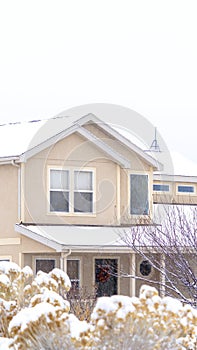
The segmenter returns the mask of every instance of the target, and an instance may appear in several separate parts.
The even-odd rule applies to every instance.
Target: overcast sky
[[[85,0],[81,1],[41,0],[0,0],[0,122],[6,122],[48,118],[73,107],[91,103],[112,103],[132,109],[140,114],[157,127],[170,149],[178,151],[196,162],[197,126],[197,4],[196,0],[138,0],[134,1],[114,0]]]

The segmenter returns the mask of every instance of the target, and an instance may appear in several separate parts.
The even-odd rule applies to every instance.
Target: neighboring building
[[[77,286],[84,286],[90,289],[97,285],[98,295],[117,294],[135,295],[143,282],[133,279],[124,279],[108,273],[108,269],[113,268],[115,272],[133,273],[137,275],[143,274],[144,262],[121,241],[120,235],[129,230],[131,225],[144,225],[153,223],[154,203],[171,203],[197,204],[197,177],[164,175],[159,175],[162,166],[158,161],[94,115],[90,114],[76,120],[71,117],[54,118],[47,121],[0,126],[1,141],[0,156],[0,196],[1,200],[0,207],[1,216],[0,229],[0,260],[12,260],[21,266],[30,265],[35,273],[40,269],[47,272],[57,266],[67,271],[73,283]],[[159,279],[157,271],[152,271],[150,279]]]

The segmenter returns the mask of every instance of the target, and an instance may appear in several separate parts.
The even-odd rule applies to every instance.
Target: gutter
[[[20,160],[18,156],[14,156],[16,157],[0,157],[0,165],[13,165],[13,163],[15,163],[17,167],[16,161],[20,162],[18,161]]]

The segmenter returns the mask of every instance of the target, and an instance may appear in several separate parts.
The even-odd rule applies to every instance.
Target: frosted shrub
[[[24,267],[22,270],[17,264],[10,262],[2,261],[0,264],[0,333],[3,337],[8,335],[7,329],[10,321],[13,317],[21,308],[25,306],[24,289],[25,284],[32,275],[33,273],[29,267]]]
[[[39,272],[31,284],[25,286],[25,281],[33,274],[29,268],[21,269],[15,264],[0,264],[0,298],[1,305],[0,314],[2,335],[7,338],[0,338],[1,348],[13,350],[76,350],[156,350],[196,350],[197,320],[197,310],[187,305],[183,306],[180,301],[169,297],[161,298],[155,288],[148,286],[142,286],[139,297],[115,296],[98,298],[89,322],[79,320],[75,315],[70,313],[70,303],[62,297],[69,289],[71,285],[67,274],[60,270],[54,269],[48,274]]]
[[[13,317],[22,309],[33,306],[43,301],[54,304],[61,304],[60,307],[64,310],[69,311],[69,303],[60,298],[59,292],[65,293],[70,290],[71,283],[66,273],[58,269],[52,270],[49,274],[39,271],[31,284],[27,284],[30,279],[33,275],[33,272],[31,268],[27,266],[22,269],[16,264],[11,262],[2,261],[0,264],[0,332],[1,336],[8,337],[8,326]],[[46,295],[49,291],[55,294]]]
[[[29,349],[35,350],[40,349],[49,349],[53,350],[62,349],[75,349],[72,343],[70,327],[70,318],[71,316],[66,313],[62,312],[61,308],[52,305],[46,302],[41,302],[33,307],[22,310],[16,315],[10,323],[9,328],[10,335],[14,340],[12,346],[16,349],[24,350]]]
[[[92,315],[92,322],[95,326],[93,337],[97,340],[94,349],[100,349],[105,350],[109,349],[142,350],[163,350],[196,349],[196,339],[197,311],[188,306],[183,306],[179,301],[169,297],[160,298],[156,289],[148,286],[142,286],[139,298],[132,298],[121,296],[103,297],[99,299]]]

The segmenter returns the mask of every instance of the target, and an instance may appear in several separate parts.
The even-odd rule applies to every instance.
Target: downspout
[[[67,258],[70,254],[71,255],[72,250],[70,249],[69,248],[68,252],[61,252],[60,263],[60,268],[65,272],[67,272]]]

